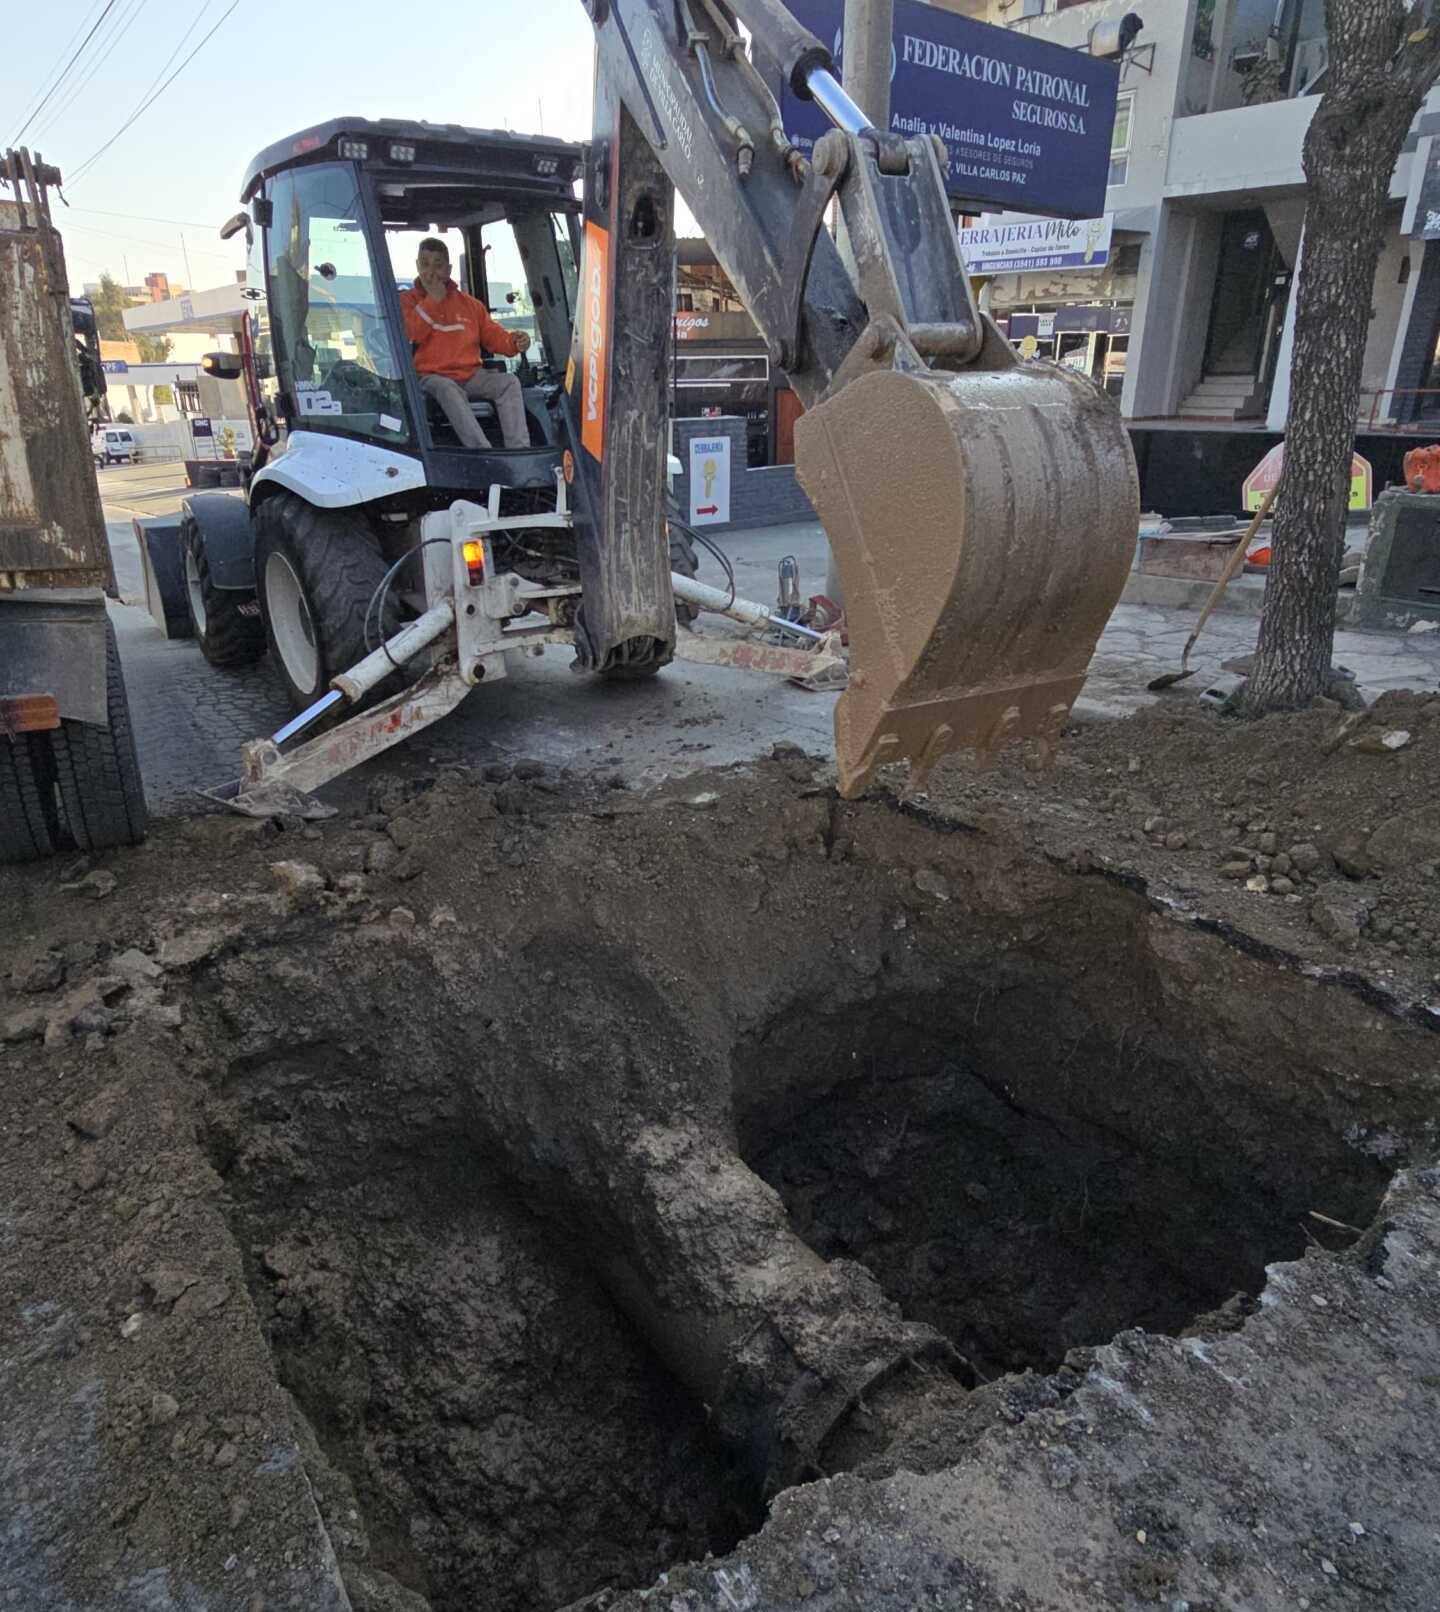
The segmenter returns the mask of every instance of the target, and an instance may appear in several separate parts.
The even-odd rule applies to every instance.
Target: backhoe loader
[[[1139,510],[1134,461],[1115,406],[1079,375],[1020,359],[976,306],[947,205],[939,142],[873,129],[837,83],[831,54],[775,0],[586,0],[597,48],[594,137],[588,146],[424,123],[337,117],[270,146],[252,161],[229,233],[246,232],[251,253],[240,355],[207,360],[212,372],[244,375],[256,432],[245,500],[192,497],[175,531],[189,623],[209,659],[229,665],[269,652],[299,714],[275,735],[246,746],[238,793],[262,810],[271,785],[306,791],[448,711],[479,681],[505,675],[508,658],[566,642],[580,668],[608,677],[647,677],[677,654],[676,603],[712,607],[682,530],[666,524],[674,194],[681,194],[806,409],[795,428],[796,470],[830,537],[848,605],[850,674],[835,715],[840,790],[854,796],[882,764],[909,759],[913,784],[948,750],[1058,737],[1129,566]],[[519,364],[530,447],[465,448],[419,386],[397,300],[420,240],[445,238],[462,288],[535,337]],[[792,143],[740,27],[798,96],[818,102],[834,126],[806,157]],[[784,621],[762,662],[792,672],[835,644]],[[151,526],[144,548],[158,578],[167,534]],[[826,223],[836,204],[852,255],[844,262]]]

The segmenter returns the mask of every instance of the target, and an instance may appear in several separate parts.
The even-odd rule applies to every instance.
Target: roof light
[[[533,159],[533,164],[536,174],[544,176],[553,176],[558,172],[559,158],[536,155]]]
[[[393,143],[389,147],[389,159],[394,162],[414,162],[416,155],[416,148],[413,144]]]
[[[368,141],[352,139],[342,137],[337,144],[340,157],[344,159],[362,161],[368,159]]]

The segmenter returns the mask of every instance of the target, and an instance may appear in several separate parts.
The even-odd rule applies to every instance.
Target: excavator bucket
[[[1053,746],[1081,687],[1098,638],[1120,595],[1133,555],[1140,511],[1134,459],[1117,408],[1086,379],[1053,365],[1022,363],[987,319],[981,352],[963,371],[880,369],[854,379],[799,418],[795,431],[797,472],[827,531],[844,589],[852,672],[835,717],[840,790],[846,798],[860,794],[878,767],[910,757],[912,787],[921,787],[933,763],[946,752],[972,746],[984,761],[1002,744],[1027,735]]]

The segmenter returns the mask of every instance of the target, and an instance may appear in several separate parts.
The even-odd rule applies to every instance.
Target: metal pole
[[[845,0],[842,44],[844,89],[876,128],[884,132],[889,127],[894,0]]]
[[[842,55],[842,80],[845,91],[877,131],[885,132],[889,129],[894,0],[844,0]],[[827,567],[826,594],[843,608],[843,592],[832,554]],[[855,278],[855,265],[842,220],[839,227],[837,242],[843,260]]]

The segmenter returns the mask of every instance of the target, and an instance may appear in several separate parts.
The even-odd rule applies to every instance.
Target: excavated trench
[[[987,914],[978,882],[968,911],[927,926],[861,885],[876,874],[820,862],[816,897],[883,915],[856,946],[804,947],[780,924],[745,946],[613,945],[587,956],[555,932],[487,951],[479,983],[416,952],[348,958],[346,991],[321,988],[326,962],[283,947],[230,959],[209,984],[210,1010],[232,1051],[212,1084],[206,1139],[280,1373],[366,1520],[371,1562],[436,1608],[543,1612],[612,1585],[647,1585],[671,1563],[725,1550],[763,1522],[768,1489],[857,1460],[883,1465],[914,1410],[907,1376],[942,1429],[987,1382],[1011,1371],[1054,1372],[1070,1352],[1135,1326],[1171,1333],[1241,1324],[1271,1262],[1348,1244],[1370,1221],[1405,1147],[1403,1104],[1373,1093],[1364,1111],[1337,1089],[1335,1024],[1362,1010],[1335,993],[1308,1015],[1295,977],[1197,938],[1195,957],[1145,939],[1156,918],[1136,894],[1047,873],[1032,910]],[[861,1342],[829,1355],[840,1390],[816,1412],[826,1368],[797,1372],[815,1322],[854,1300]],[[856,1440],[866,1382],[846,1373],[883,1336],[892,1422]],[[1277,993],[1206,1035],[1217,1001],[1269,982]]]
[[[1334,1136],[1313,1113],[1265,1105],[1235,1085],[1148,1044],[1110,1042],[1058,995],[1012,989],[996,1002],[983,981],[968,981],[942,996],[891,999],[822,1018],[791,1011],[749,1043],[737,1063],[738,1136],[746,1162],[781,1192],[795,1229],[822,1256],[863,1262],[904,1312],[945,1332],[984,1378],[1020,1370],[1053,1371],[1070,1349],[1103,1342],[1127,1327],[1177,1334],[1226,1304],[1237,1321],[1261,1288],[1267,1263],[1301,1257],[1308,1245],[1340,1246],[1332,1222],[1364,1227],[1373,1215],[1391,1171]],[[835,1082],[766,1100],[764,1070],[794,1066],[801,1057],[833,1072]]]

